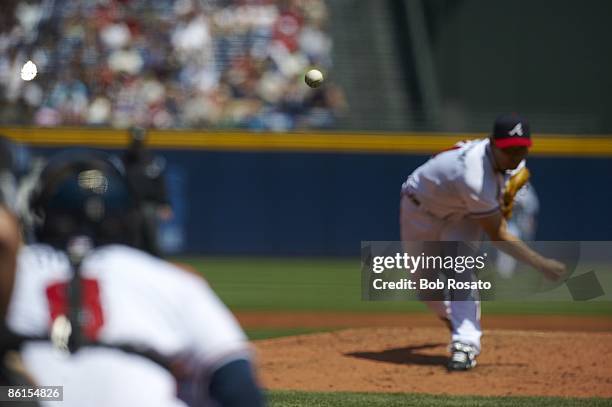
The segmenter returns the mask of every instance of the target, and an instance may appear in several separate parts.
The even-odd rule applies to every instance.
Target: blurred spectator
[[[325,28],[328,14],[324,0],[143,0],[139,1],[99,0],[68,1],[15,0],[0,23],[0,102],[3,106],[0,123],[36,124],[41,126],[86,125],[121,127],[139,126],[156,128],[179,127],[247,128],[254,130],[288,130],[298,128],[330,128],[346,106],[341,91],[331,83],[314,91],[303,85],[302,75],[311,65],[327,71],[331,68],[331,40]],[[28,58],[38,65],[39,77],[33,82],[25,83],[19,79],[19,70]]]

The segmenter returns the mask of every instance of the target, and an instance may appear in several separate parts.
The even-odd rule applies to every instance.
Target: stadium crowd
[[[332,127],[346,106],[342,91],[331,83],[315,90],[303,85],[302,74],[312,65],[328,71],[331,66],[331,40],[326,30],[328,11],[324,0],[85,0],[7,0],[0,23],[0,122],[7,124],[32,124],[48,127],[70,125],[165,128],[199,127],[281,131],[295,129]],[[20,79],[19,70],[29,58],[38,66],[39,76],[29,83]]]

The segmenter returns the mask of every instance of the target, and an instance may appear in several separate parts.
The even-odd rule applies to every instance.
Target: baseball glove
[[[530,176],[530,172],[527,167],[523,167],[515,173],[506,181],[502,195],[501,209],[503,216],[507,219],[511,219],[515,196],[518,192],[529,180]]]

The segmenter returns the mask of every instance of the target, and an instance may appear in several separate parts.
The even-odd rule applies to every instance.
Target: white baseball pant
[[[404,194],[401,199],[400,206],[400,218],[401,238],[404,243],[404,247],[409,253],[410,241],[457,241],[474,242],[481,241],[483,231],[475,219],[466,218],[456,221],[446,221],[435,217],[427,212],[426,208],[417,204]],[[450,321],[452,331],[451,336],[451,342],[456,341],[471,345],[480,351],[480,341],[482,334],[480,322],[480,301],[475,300],[463,301],[445,301],[424,301],[428,307],[434,311],[439,317]],[[473,278],[473,271],[468,272],[472,274],[469,278]]]

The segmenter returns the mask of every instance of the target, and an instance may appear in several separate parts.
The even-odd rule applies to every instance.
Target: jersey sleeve
[[[190,282],[182,291],[182,296],[184,307],[181,311],[183,315],[183,322],[185,326],[185,332],[190,335],[191,351],[199,368],[211,371],[233,360],[250,358],[250,346],[246,337],[234,316],[205,282],[199,277],[188,275]]]
[[[469,216],[473,218],[487,217],[500,210],[498,181],[495,174],[486,172],[480,165],[467,169],[459,179],[457,184],[458,192],[464,203]]]
[[[34,245],[36,246],[25,246],[20,249],[18,256],[16,279],[7,317],[7,325],[16,332],[23,335],[40,336],[47,334],[51,322],[46,294],[46,289],[49,282],[67,280],[69,273],[67,259],[59,253],[48,247]]]

